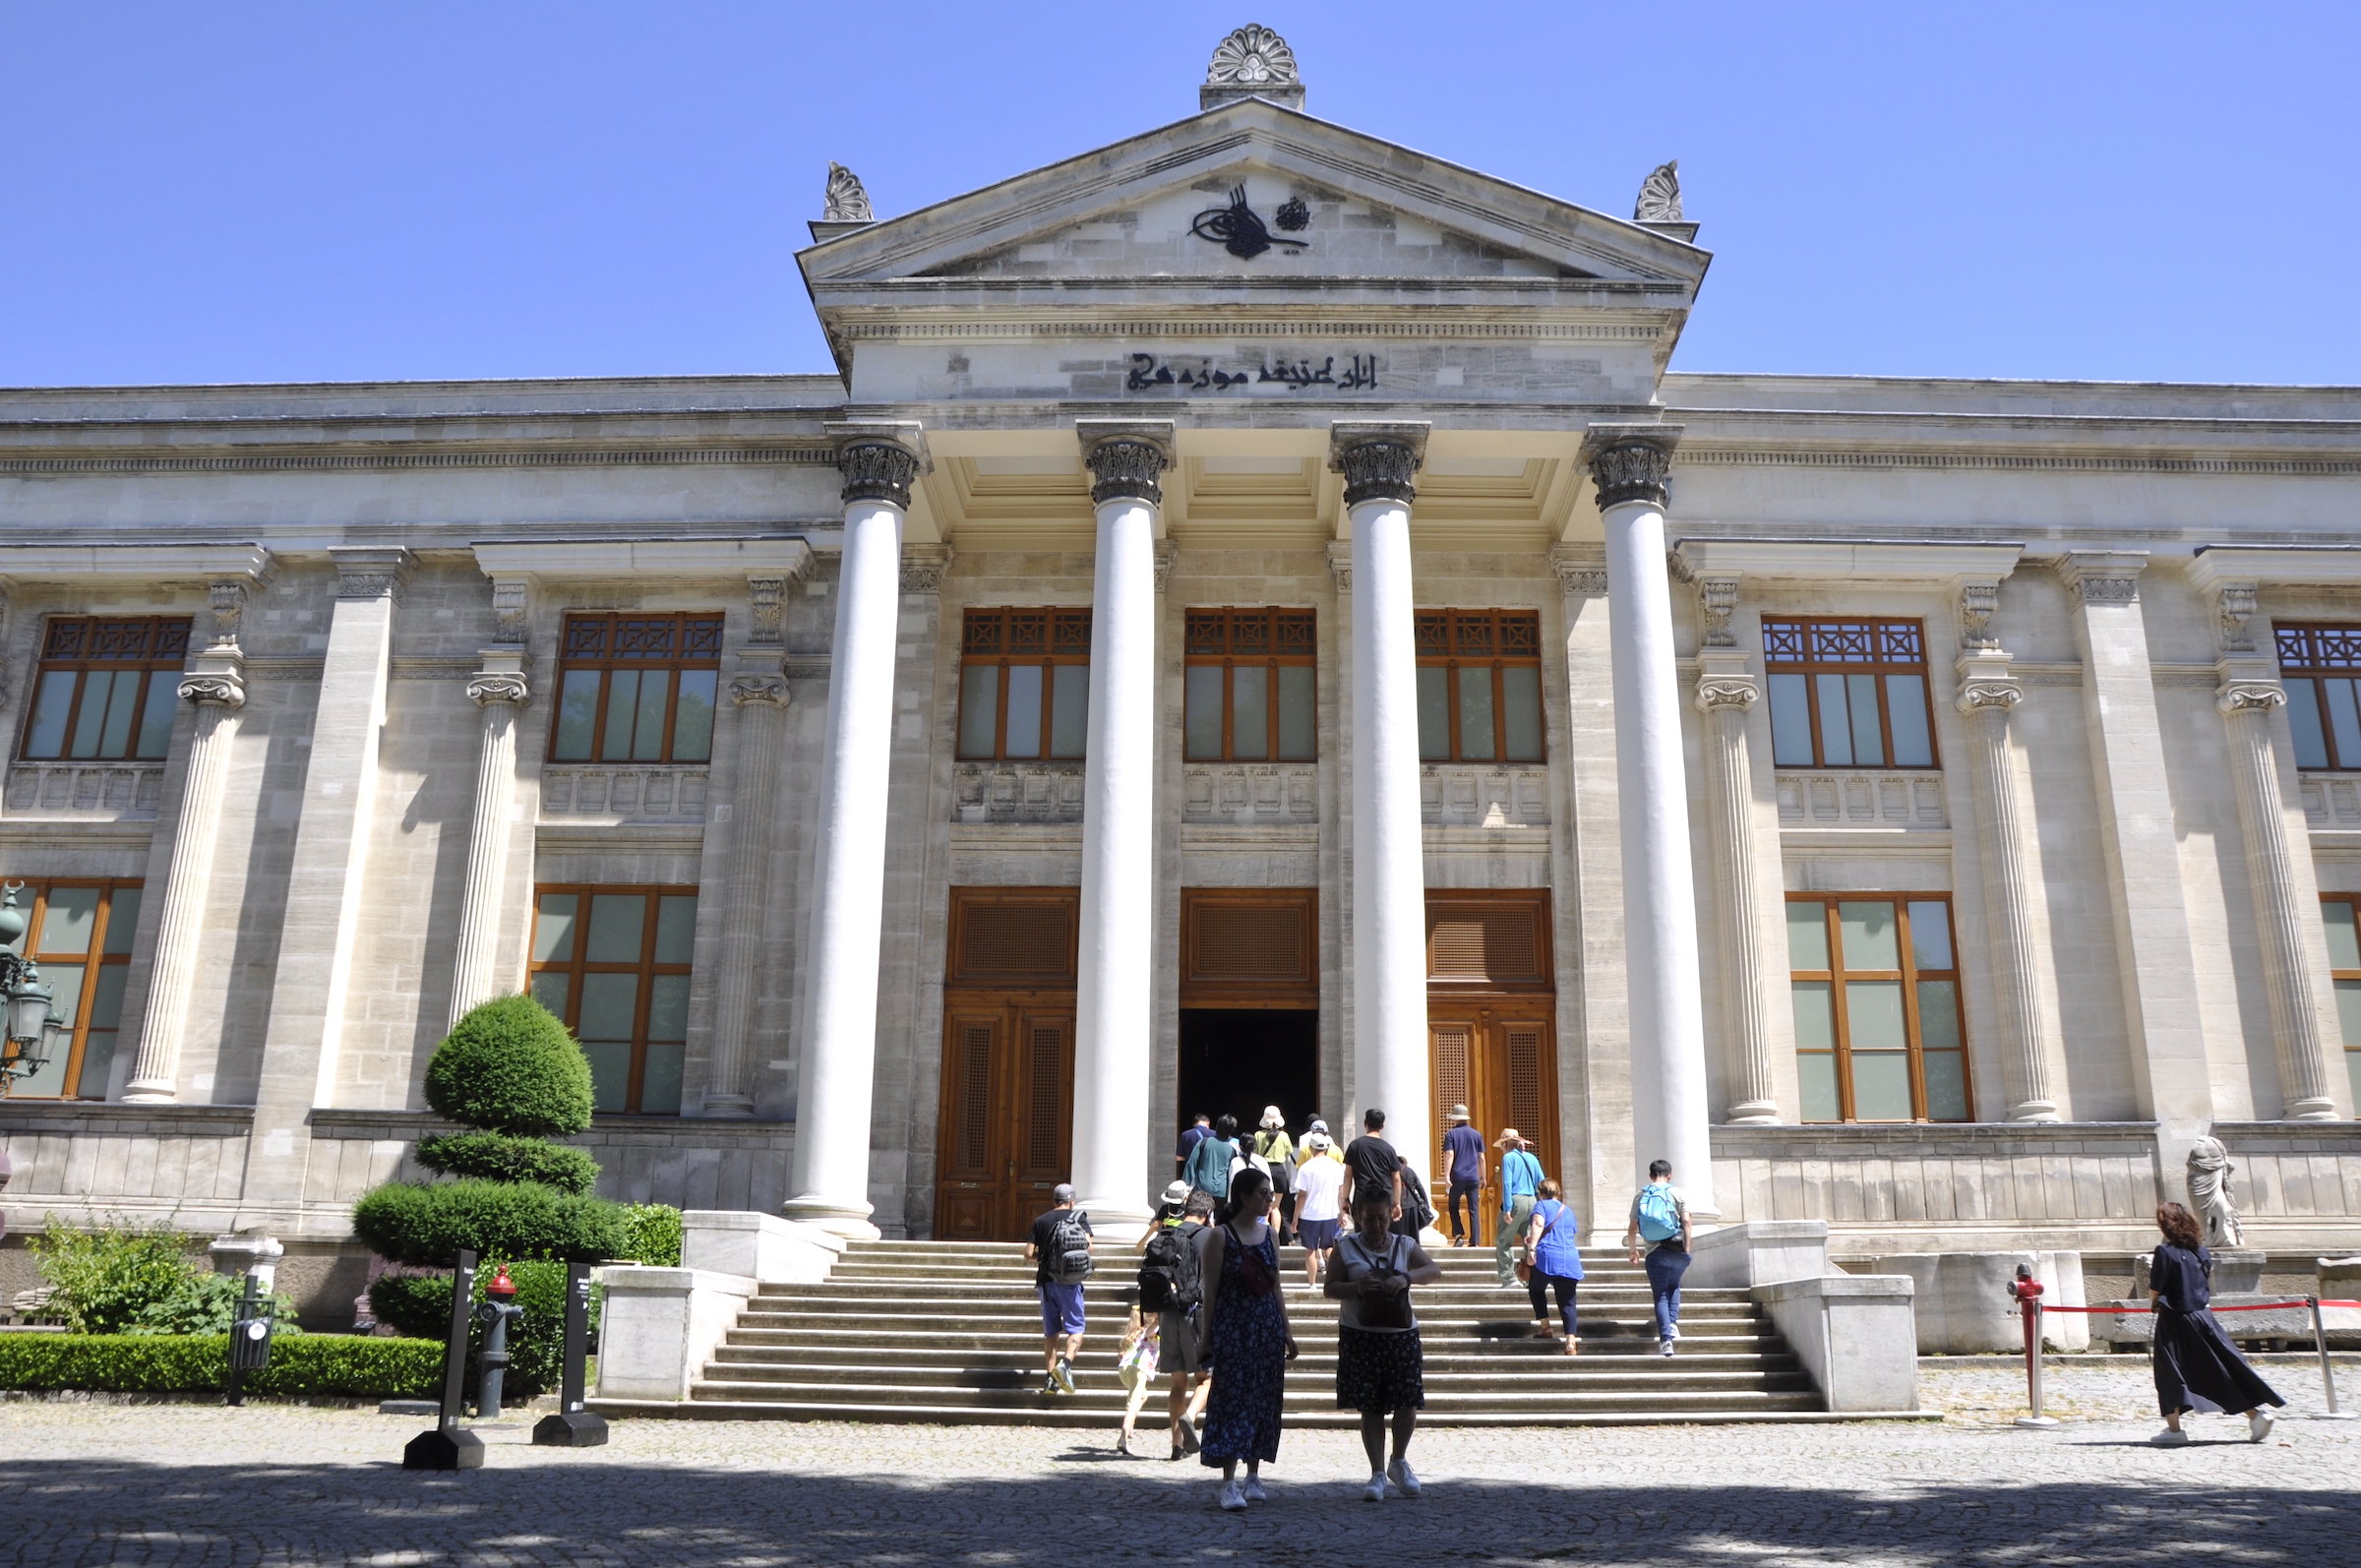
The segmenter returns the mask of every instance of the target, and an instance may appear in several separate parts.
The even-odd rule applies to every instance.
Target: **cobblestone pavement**
[[[1739,1563],[1755,1565],[2145,1563],[2191,1553],[2237,1565],[2353,1562],[2351,1494],[2361,1478],[2361,1425],[2291,1418],[2262,1447],[2227,1417],[2197,1417],[2190,1448],[2155,1451],[2144,1362],[2054,1372],[2055,1407],[2076,1417],[2051,1433],[2006,1427],[2018,1387],[1998,1368],[1947,1369],[1924,1378],[1926,1401],[1962,1417],[1935,1423],[1423,1432],[1412,1450],[1427,1495],[1375,1508],[1359,1500],[1360,1453],[1350,1433],[1290,1433],[1267,1476],[1272,1500],[1241,1516],[1217,1512],[1209,1473],[1194,1464],[1120,1460],[1101,1432],[637,1420],[619,1422],[606,1449],[533,1450],[521,1422],[491,1432],[487,1468],[457,1477],[402,1473],[397,1456],[420,1419],[307,1408],[0,1403],[0,1560],[30,1568],[127,1562],[176,1568],[314,1564],[662,1565],[973,1564],[1003,1568],[1140,1562],[1333,1568],[1381,1563]],[[2270,1367],[2294,1416],[2320,1407],[2317,1378],[2298,1366]]]

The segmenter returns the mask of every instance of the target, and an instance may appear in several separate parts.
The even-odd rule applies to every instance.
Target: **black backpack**
[[[1200,1261],[1195,1241],[1205,1228],[1192,1221],[1181,1226],[1159,1230],[1149,1241],[1137,1279],[1141,1311],[1185,1312],[1200,1304],[1202,1298]]]
[[[1403,1219],[1414,1223],[1421,1232],[1432,1226],[1436,1217],[1426,1184],[1408,1163],[1404,1162],[1401,1168]]]
[[[1078,1211],[1067,1213],[1053,1227],[1046,1261],[1047,1271],[1052,1281],[1062,1286],[1079,1285],[1089,1278],[1094,1267],[1089,1238]]]

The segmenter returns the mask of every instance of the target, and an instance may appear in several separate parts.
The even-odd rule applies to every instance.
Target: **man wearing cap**
[[[1477,1198],[1483,1176],[1483,1140],[1480,1132],[1472,1127],[1468,1109],[1464,1104],[1452,1106],[1449,1118],[1452,1124],[1442,1139],[1447,1168],[1448,1187],[1447,1203],[1453,1246],[1469,1246],[1479,1227]],[[1466,1200],[1467,1222],[1463,1230],[1461,1207],[1463,1196]]]
[[[1307,1285],[1317,1290],[1327,1253],[1335,1244],[1341,1229],[1340,1193],[1348,1174],[1322,1119],[1314,1119],[1305,1137],[1297,1172],[1298,1211],[1296,1221],[1299,1236],[1305,1249],[1305,1274]]]
[[[1025,1253],[1026,1260],[1037,1262],[1036,1286],[1042,1308],[1047,1377],[1044,1393],[1073,1393],[1072,1360],[1080,1355],[1086,1318],[1082,1283],[1059,1283],[1052,1275],[1052,1259],[1059,1227],[1069,1222],[1078,1224],[1087,1244],[1095,1251],[1089,1216],[1074,1213],[1075,1189],[1062,1181],[1053,1188],[1053,1208],[1035,1220]]]
[[[1183,1279],[1177,1283],[1192,1297],[1182,1305],[1161,1309],[1158,1314],[1159,1367],[1171,1377],[1169,1409],[1173,1461],[1198,1450],[1193,1424],[1203,1413],[1211,1388],[1201,1359],[1194,1315],[1201,1300],[1201,1255],[1204,1238],[1209,1233],[1214,1204],[1211,1195],[1177,1179],[1164,1190],[1157,1224],[1144,1233],[1137,1247],[1143,1257],[1158,1235],[1174,1232],[1187,1260]]]
[[[1493,1147],[1503,1152],[1502,1176],[1502,1206],[1496,1240],[1495,1259],[1498,1283],[1505,1288],[1518,1286],[1514,1271],[1516,1242],[1526,1230],[1538,1199],[1538,1191],[1544,1175],[1538,1159],[1528,1151],[1517,1129],[1505,1128]]]

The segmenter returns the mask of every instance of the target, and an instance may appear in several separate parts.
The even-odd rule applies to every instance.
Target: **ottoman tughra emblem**
[[[1191,230],[1197,237],[1220,244],[1232,255],[1244,259],[1250,259],[1271,249],[1274,244],[1302,248],[1306,242],[1273,236],[1262,219],[1248,205],[1244,186],[1233,187],[1230,206],[1201,211],[1192,221]],[[1283,207],[1283,225],[1289,214]]]

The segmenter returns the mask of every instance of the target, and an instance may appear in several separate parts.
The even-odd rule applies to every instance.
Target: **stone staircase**
[[[709,1417],[1114,1427],[1126,1397],[1115,1368],[1134,1270],[1128,1254],[1105,1257],[1086,1295],[1089,1327],[1072,1396],[1044,1393],[1039,1310],[1021,1244],[883,1240],[851,1245],[823,1285],[762,1285],[682,1403],[597,1401],[605,1412]],[[1687,1290],[1677,1356],[1658,1356],[1646,1279],[1619,1251],[1587,1251],[1580,1302],[1581,1356],[1565,1357],[1552,1341],[1536,1338],[1525,1290],[1498,1288],[1489,1248],[1443,1251],[1444,1280],[1416,1291],[1423,1343],[1426,1425],[1559,1425],[1836,1419],[1770,1321],[1744,1290]],[[1334,1408],[1336,1305],[1303,1286],[1302,1250],[1282,1256],[1291,1320],[1302,1353],[1288,1374],[1286,1421],[1300,1427],[1351,1426],[1358,1417]],[[1153,1448],[1165,1417],[1161,1387],[1139,1417]]]

